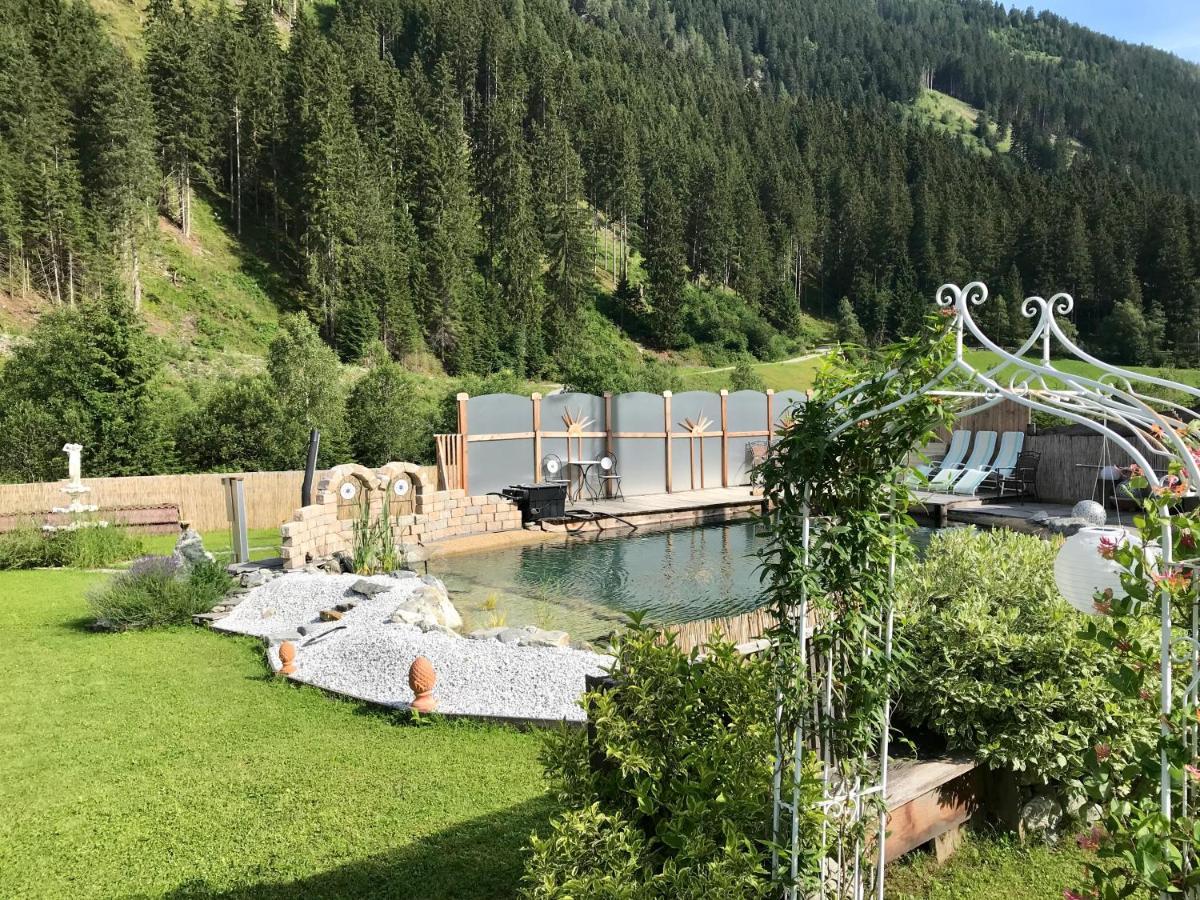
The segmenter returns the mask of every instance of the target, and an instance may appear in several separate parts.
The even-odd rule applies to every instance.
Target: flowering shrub
[[[124,629],[185,624],[196,614],[208,611],[224,597],[234,582],[219,563],[203,561],[183,567],[171,556],[147,556],[138,560],[126,571],[119,574],[89,596],[88,600],[97,620],[114,629]]]
[[[529,900],[577,897],[696,898],[719,897],[758,898],[775,897],[768,869],[773,736],[773,699],[770,669],[766,662],[742,660],[729,644],[712,644],[704,661],[680,651],[671,637],[635,625],[615,646],[614,686],[584,696],[590,732],[564,731],[550,736],[542,758],[567,810],[555,819],[548,837],[533,837],[523,896]]]
[[[1163,563],[1161,551],[1170,546],[1172,560],[1194,560],[1200,553],[1200,512],[1172,511],[1166,506],[1188,488],[1177,461],[1162,486],[1151,491],[1143,473],[1136,472],[1130,486],[1148,495],[1142,515],[1136,520],[1143,541],[1103,545],[1099,553],[1122,566],[1122,597],[1110,591],[1096,597],[1097,608],[1113,618],[1088,624],[1082,635],[1110,655],[1109,682],[1128,703],[1137,704],[1143,720],[1158,725],[1121,744],[1097,743],[1085,753],[1085,786],[1103,814],[1095,830],[1082,838],[1097,857],[1087,866],[1092,886],[1063,893],[1074,900],[1107,900],[1151,894],[1192,898],[1200,897],[1200,821],[1195,804],[1181,811],[1178,797],[1200,795],[1200,714],[1194,694],[1187,694],[1187,681],[1196,676],[1199,647],[1193,646],[1189,636],[1200,599],[1192,568]],[[1174,680],[1170,714],[1161,714],[1160,617],[1170,617],[1172,645],[1184,649],[1174,657],[1180,664]],[[1163,815],[1160,760],[1169,765],[1173,816]]]
[[[949,529],[934,534],[925,559],[908,567],[898,580],[901,591],[901,637],[907,643],[912,664],[904,683],[896,717],[909,726],[925,729],[944,739],[949,750],[971,753],[992,767],[1012,769],[1025,783],[1058,783],[1067,788],[1069,807],[1081,804],[1084,753],[1098,742],[1127,743],[1135,732],[1148,730],[1142,709],[1106,680],[1111,658],[1102,647],[1077,635],[1081,617],[1060,598],[1052,573],[1057,544],[1005,530]]]

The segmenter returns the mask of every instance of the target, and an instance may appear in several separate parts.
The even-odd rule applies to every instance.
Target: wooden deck
[[[577,534],[608,531],[614,528],[637,527],[662,524],[694,524],[723,521],[749,516],[757,512],[762,504],[762,497],[748,486],[635,495],[619,499],[574,501],[567,506],[567,518],[560,520],[544,520],[536,525],[543,531],[556,531]]]
[[[668,513],[730,507],[756,506],[762,503],[761,495],[756,495],[748,485],[734,487],[637,495],[618,499],[589,501],[585,499],[574,503],[569,508],[573,510],[583,510],[610,515],[628,516],[649,513]]]

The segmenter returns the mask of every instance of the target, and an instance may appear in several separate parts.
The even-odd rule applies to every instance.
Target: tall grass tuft
[[[32,525],[21,527],[0,535],[0,569],[22,569],[53,566],[80,568],[100,568],[137,557],[143,550],[142,542],[122,527],[85,524],[80,527],[47,532]]]

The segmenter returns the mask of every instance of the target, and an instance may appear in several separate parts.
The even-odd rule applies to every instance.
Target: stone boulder
[[[371,597],[377,594],[386,592],[393,589],[396,586],[383,580],[374,580],[365,578],[361,578],[351,585],[349,590],[362,596]]]
[[[425,628],[430,625],[438,625],[454,631],[462,627],[463,621],[457,610],[451,602],[444,587],[436,578],[426,576],[421,579],[425,583],[395,609],[389,621],[396,623],[410,624]]]
[[[203,541],[199,533],[189,526],[182,532],[177,540],[173,553],[174,558],[180,566],[186,567],[198,562],[214,562],[214,555],[204,549]]]
[[[1021,840],[1029,840],[1033,838],[1041,838],[1048,841],[1054,841],[1063,823],[1063,809],[1058,801],[1046,795],[1036,795],[1022,806],[1019,814],[1018,829]]]
[[[568,647],[570,642],[569,634],[564,631],[550,631],[541,629],[534,626],[526,626],[525,633],[519,640],[520,646],[543,647]]]

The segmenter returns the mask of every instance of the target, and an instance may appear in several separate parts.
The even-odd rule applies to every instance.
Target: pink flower
[[[1084,897],[1080,894],[1070,889],[1064,889],[1063,894],[1064,900],[1084,900]]]
[[[1080,849],[1093,851],[1098,849],[1105,832],[1098,826],[1093,826],[1090,832],[1077,836],[1077,843]]]
[[[1188,775],[1195,781],[1200,782],[1200,768],[1193,765],[1187,764],[1184,768]]]
[[[1101,537],[1099,542],[1098,551],[1099,555],[1103,558],[1109,560],[1113,560],[1118,544],[1117,539],[1112,537]]]
[[[1184,532],[1180,538],[1180,543],[1181,547],[1191,550],[1197,548],[1197,543],[1194,535],[1190,532]]]
[[[1110,758],[1112,751],[1109,745],[1102,743],[1096,745],[1093,749],[1098,760],[1102,761]]]

